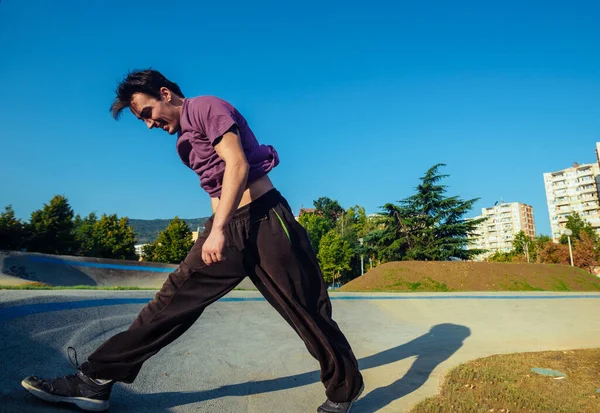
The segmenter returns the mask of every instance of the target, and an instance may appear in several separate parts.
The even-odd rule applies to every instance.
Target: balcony
[[[562,209],[558,210],[556,212],[557,215],[567,215],[571,214],[576,211],[572,209],[566,209],[568,210]]]
[[[591,186],[586,188],[581,187],[578,188],[580,193],[584,194],[585,193],[597,193],[597,190],[595,186]]]
[[[581,169],[577,171],[577,176],[580,177],[588,176],[593,177],[593,172],[592,168],[587,168],[585,169]]]
[[[584,177],[580,177],[577,181],[578,184],[589,184],[594,183],[594,179],[590,176],[586,176]]]

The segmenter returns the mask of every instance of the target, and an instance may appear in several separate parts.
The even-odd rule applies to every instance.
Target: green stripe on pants
[[[291,242],[291,238],[287,228],[285,225],[285,224],[280,216],[275,209],[272,209],[275,214],[276,214],[278,219],[284,230],[289,241]]]

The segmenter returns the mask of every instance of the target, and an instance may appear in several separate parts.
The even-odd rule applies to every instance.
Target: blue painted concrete
[[[65,260],[61,259],[39,256],[32,256],[28,259],[33,262],[40,262],[58,265],[99,268],[110,269],[114,269],[136,271],[161,272],[168,273],[173,272],[174,268],[149,267],[138,265],[126,265],[112,264],[78,261]]]
[[[0,322],[12,319],[13,318],[25,316],[33,314],[82,308],[117,305],[134,304],[147,304],[152,298],[112,298],[110,299],[100,299],[64,302],[31,304],[4,308],[0,310]],[[263,297],[249,298],[230,298],[226,297],[219,300],[224,302],[245,301],[264,301]]]
[[[0,309],[0,322],[9,320],[15,318],[40,313],[101,306],[132,304],[144,304],[149,302],[151,298],[111,298],[107,299],[100,299],[50,303],[30,304],[18,306],[8,307]],[[392,296],[340,296],[332,295],[331,300],[448,300],[455,299],[498,300],[506,300],[525,299],[529,300],[550,299],[600,299],[600,295],[482,295],[419,295],[399,294]],[[265,301],[264,297],[225,297],[218,301],[225,302],[242,302]]]

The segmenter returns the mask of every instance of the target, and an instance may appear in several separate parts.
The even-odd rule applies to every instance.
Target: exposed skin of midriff
[[[246,188],[243,193],[239,204],[238,209],[250,203],[274,188],[274,187],[269,177],[265,175],[246,186]],[[220,198],[211,198],[211,204],[213,215],[217,210],[219,204]]]

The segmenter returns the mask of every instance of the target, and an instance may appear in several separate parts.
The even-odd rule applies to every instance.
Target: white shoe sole
[[[47,393],[30,385],[23,380],[21,383],[25,390],[31,394],[43,400],[50,402],[65,402],[75,404],[80,408],[87,411],[101,412],[107,410],[109,407],[109,400],[97,400],[80,397],[67,397],[59,396]]]

